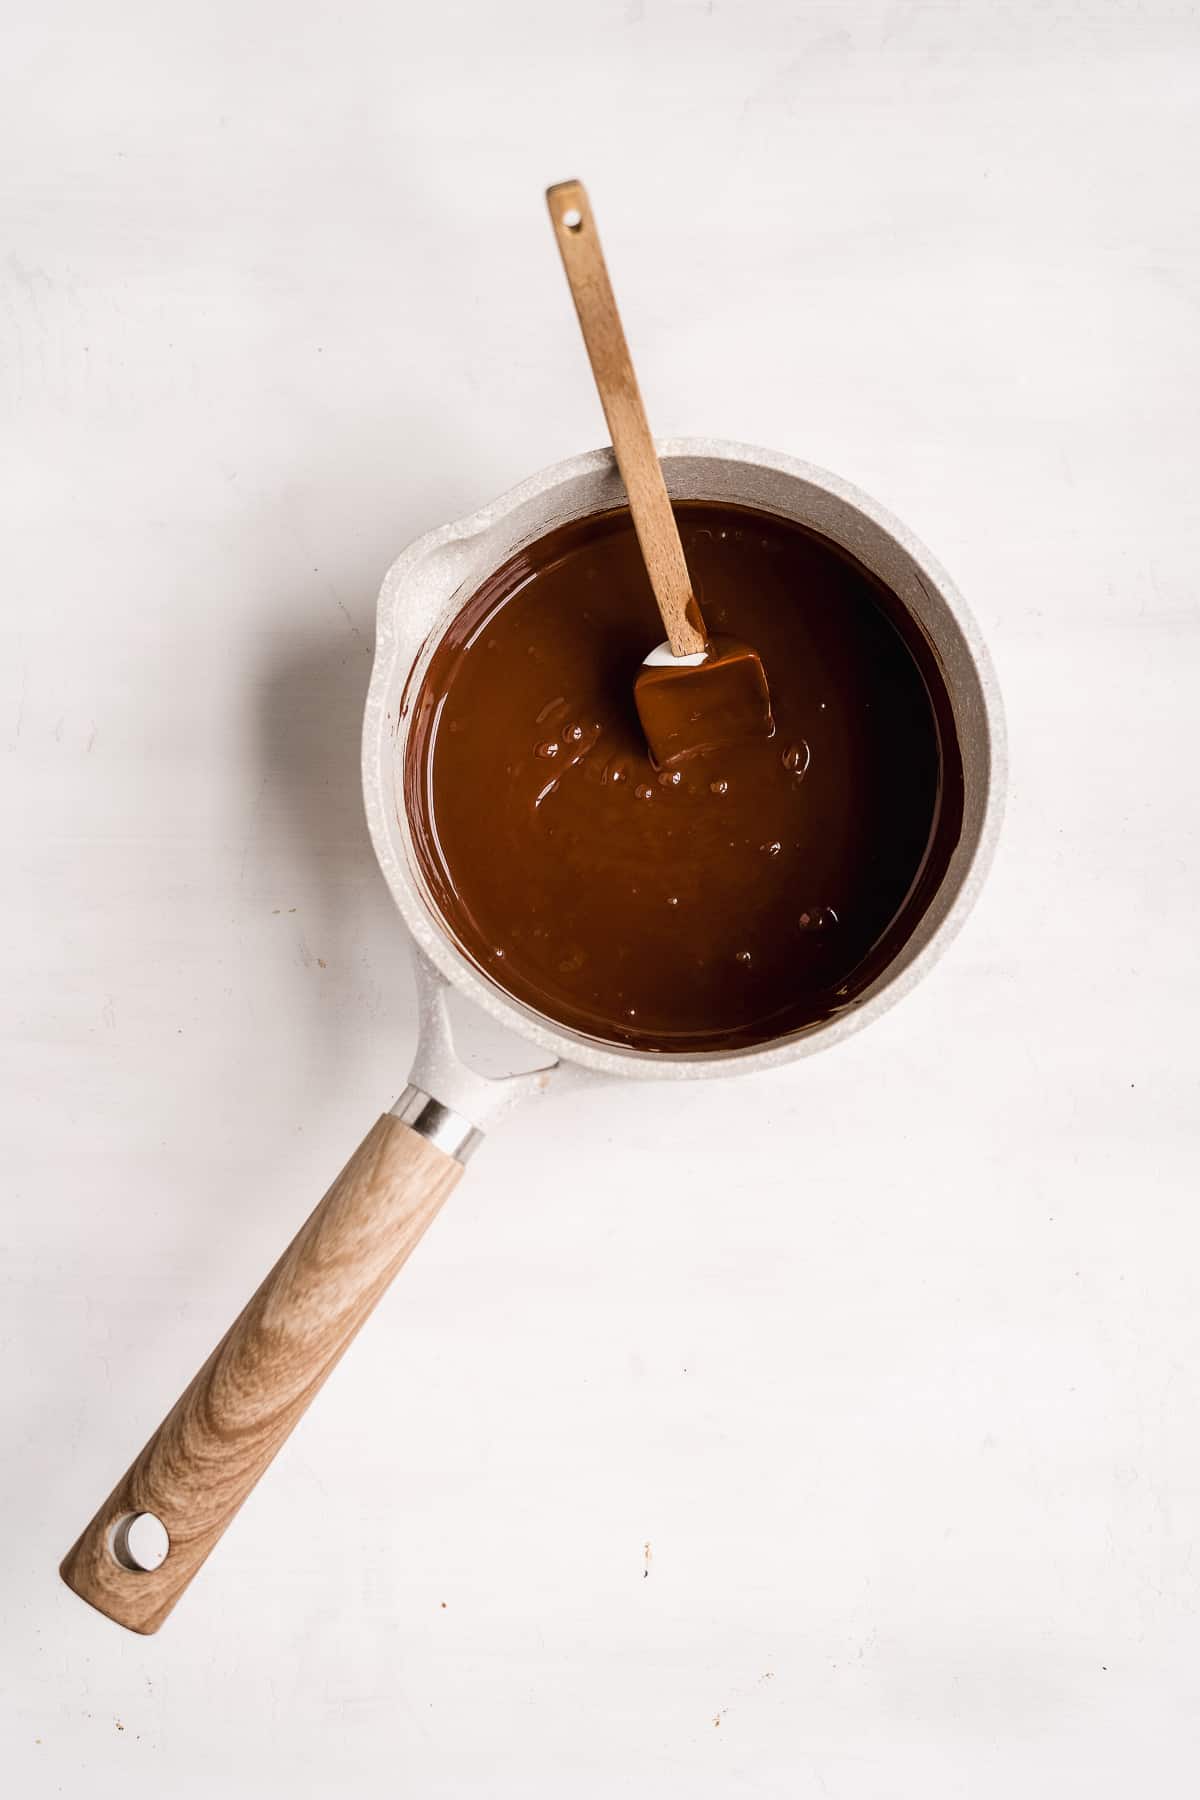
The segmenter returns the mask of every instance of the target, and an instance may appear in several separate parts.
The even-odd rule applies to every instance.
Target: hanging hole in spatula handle
[[[554,186],[547,190],[547,202],[555,227],[577,237],[583,230],[588,214],[588,200],[586,190],[581,182],[572,180]]]

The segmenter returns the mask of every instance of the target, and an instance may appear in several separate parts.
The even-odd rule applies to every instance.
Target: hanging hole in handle
[[[126,1514],[113,1528],[110,1541],[111,1554],[121,1567],[131,1572],[152,1572],[161,1566],[167,1555],[170,1547],[169,1535],[161,1520],[153,1513]]]
[[[562,223],[565,229],[573,233],[577,233],[581,230],[583,222],[582,213],[576,208],[568,208],[562,215]]]

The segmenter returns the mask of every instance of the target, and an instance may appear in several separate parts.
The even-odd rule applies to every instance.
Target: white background
[[[1200,20],[1191,4],[529,0],[469,5],[77,2],[9,9],[1,100],[4,569],[0,693],[6,1242],[3,1278],[2,1765],[13,1796],[501,1796],[1192,1797],[1200,1751],[1200,1313],[1197,1303],[1197,474]],[[160,1636],[141,1641],[89,1611],[58,1582],[55,1564],[370,1122],[405,1082],[414,1027],[406,948],[362,824],[356,757],[379,577],[408,539],[605,435],[541,199],[549,181],[589,181],[656,430],[758,441],[839,470],[901,515],[959,580],[995,653],[1012,737],[1010,812],[993,877],[962,938],[914,996],[843,1049],[742,1086],[598,1090],[533,1105],[497,1137]]]

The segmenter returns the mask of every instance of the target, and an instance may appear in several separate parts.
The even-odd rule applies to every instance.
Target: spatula
[[[773,728],[766,676],[756,651],[736,640],[708,635],[695,594],[615,301],[586,191],[579,181],[567,181],[547,190],[548,206],[645,565],[668,640],[650,652],[635,682],[635,701],[653,761],[662,769],[738,740],[770,736]]]

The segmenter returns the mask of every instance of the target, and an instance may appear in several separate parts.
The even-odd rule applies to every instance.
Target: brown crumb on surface
[[[123,1732],[125,1728],[122,1722],[118,1718],[115,1721],[115,1726],[118,1731]]]
[[[644,1545],[644,1560],[643,1579],[647,1578],[650,1571],[650,1565],[652,1561],[652,1549],[650,1541],[646,1541]]]
[[[443,1610],[447,1609],[447,1604],[444,1600],[439,1604]]]
[[[326,959],[318,958],[318,966],[322,969],[326,969],[327,967]]]
[[[714,1728],[719,1728],[726,1709],[722,1709],[714,1716],[712,1721]]]

